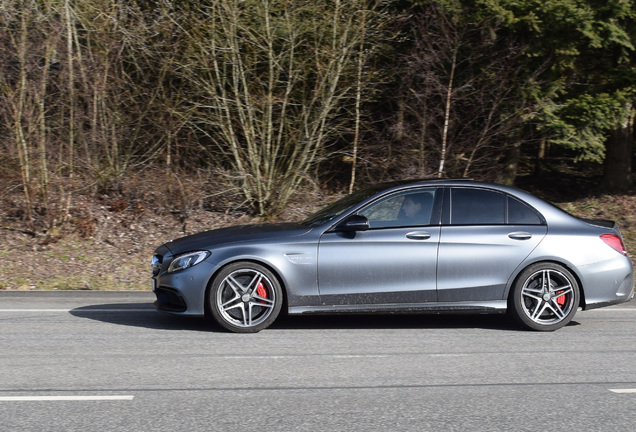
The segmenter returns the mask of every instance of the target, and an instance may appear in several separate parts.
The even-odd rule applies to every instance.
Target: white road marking
[[[72,311],[77,313],[79,312],[83,313],[96,312],[102,313],[107,312],[109,313],[114,312],[156,312],[156,309],[111,309],[82,309],[82,306],[77,308],[65,309],[0,309],[0,313],[8,313],[12,312],[25,313],[31,312],[36,313],[67,313]]]
[[[30,401],[110,401],[133,400],[134,396],[130,395],[114,396],[74,396],[70,395],[68,396],[22,396],[0,397],[0,402]]]
[[[589,311],[583,311],[585,312],[583,313],[592,311],[597,312],[613,312],[620,311],[624,312],[628,311],[632,312],[636,311],[636,308],[627,308],[625,307],[621,308],[615,307],[613,308],[602,308],[592,309]]]
[[[305,355],[255,355],[257,356],[249,355],[219,355],[214,357],[225,359],[237,360],[247,359],[251,360],[256,359],[295,359],[311,357],[317,357],[341,359],[377,358],[386,358],[394,355],[392,354],[365,354],[355,355],[323,354],[310,354]]]
[[[314,358],[318,357],[336,359],[362,359],[385,358],[406,355],[402,353],[392,354],[309,354],[287,355],[214,355],[215,358],[235,360],[241,360],[246,359],[250,360],[259,359],[268,360],[272,359],[277,360],[295,359]],[[433,357],[462,357],[472,355],[470,354],[451,354],[429,353],[419,353],[418,355]]]
[[[78,312],[156,312],[156,309],[146,308],[148,309],[85,309],[81,306],[77,308],[55,309],[0,309],[0,313],[18,312],[23,313],[27,312],[42,313],[61,313],[73,311]],[[625,308],[621,309],[599,309],[593,311],[597,312],[636,312],[636,308]]]
[[[636,393],[636,389],[608,389],[612,392],[621,394]]]
[[[36,308],[8,308],[0,309],[0,313],[8,313],[13,312],[26,313],[30,312],[37,313],[66,313],[71,311],[84,313],[89,312],[98,312],[102,313],[107,312],[156,312],[156,308],[137,308],[133,309],[121,308],[88,308],[91,306],[79,306],[75,308],[66,308],[62,309],[46,308],[34,309]],[[593,309],[594,312],[636,312],[636,308],[600,308],[598,309]]]

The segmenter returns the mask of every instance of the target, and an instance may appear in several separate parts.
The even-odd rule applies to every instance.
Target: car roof
[[[476,181],[469,178],[427,178],[423,179],[400,180],[375,185],[372,189],[375,189],[376,193],[366,201],[372,201],[381,195],[419,187],[439,187],[464,186],[474,188],[480,188],[494,190],[509,194],[522,201],[534,208],[546,218],[553,223],[571,223],[573,219],[578,219],[552,204],[524,190],[509,186],[493,183]]]

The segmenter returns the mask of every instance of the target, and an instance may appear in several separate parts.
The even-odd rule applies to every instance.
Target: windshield
[[[379,186],[374,188],[363,189],[352,194],[344,197],[313,214],[301,222],[302,225],[313,227],[325,224],[367,198],[368,198],[386,187]]]

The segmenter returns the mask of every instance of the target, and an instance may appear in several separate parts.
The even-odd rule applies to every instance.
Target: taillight
[[[608,245],[618,252],[626,256],[627,256],[627,252],[625,248],[624,244],[620,236],[613,234],[605,234],[600,236],[601,240],[602,240]]]

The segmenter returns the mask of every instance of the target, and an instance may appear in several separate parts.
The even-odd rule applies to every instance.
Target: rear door
[[[445,194],[439,250],[437,287],[439,302],[502,300],[504,296],[505,287],[510,277],[515,270],[546,235],[547,228],[541,215],[524,203],[507,194],[495,190],[466,187],[446,188]]]

